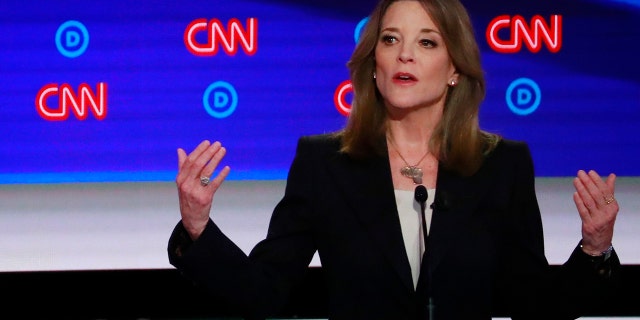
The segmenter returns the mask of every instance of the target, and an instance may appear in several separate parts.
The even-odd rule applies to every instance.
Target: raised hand
[[[188,156],[182,148],[177,149],[179,169],[176,179],[176,183],[178,191],[180,211],[183,225],[189,234],[192,240],[196,240],[202,233],[208,221],[214,195],[223,182],[226,178],[230,171],[229,166],[223,167],[215,177],[211,176],[226,153],[226,149],[217,141],[212,144],[207,140],[200,143]]]
[[[582,221],[582,249],[587,253],[595,256],[606,250],[612,244],[612,240],[615,222],[619,208],[618,203],[614,196],[616,175],[612,173],[603,181],[599,174],[593,170],[587,172],[580,170],[573,182],[576,191],[573,196],[574,201]]]

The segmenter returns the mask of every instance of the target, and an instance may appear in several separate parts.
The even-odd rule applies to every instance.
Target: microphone
[[[421,212],[423,236],[425,252],[425,258],[423,258],[423,263],[429,263],[426,261],[427,239],[427,230],[425,212],[426,206],[426,202],[428,198],[428,193],[426,187],[423,185],[417,185],[414,192],[414,197],[416,201],[420,204],[421,208]],[[427,291],[428,303],[427,307],[429,316],[429,319],[433,320],[434,318],[433,309],[434,311],[434,306],[430,291],[431,291],[431,283],[429,266],[427,264],[426,268],[428,280],[428,286]]]
[[[426,187],[423,185],[418,185],[417,187],[416,185],[414,196],[416,201],[422,205],[422,204],[426,204],[426,200],[428,199],[428,195]]]
[[[422,227],[425,251],[427,244],[427,231],[425,213],[426,206],[426,202],[428,197],[428,193],[426,187],[423,185],[419,185],[415,187],[414,196],[415,200],[419,203],[421,207]]]

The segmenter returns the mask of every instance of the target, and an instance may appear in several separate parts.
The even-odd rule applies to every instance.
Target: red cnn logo
[[[88,115],[87,109],[90,109],[96,119],[101,120],[105,119],[107,112],[107,84],[102,82],[97,84],[97,94],[94,94],[91,88],[88,84],[84,83],[80,85],[78,90],[79,94],[75,93],[69,84],[63,84],[59,86],[56,84],[48,84],[41,88],[36,96],[35,103],[36,109],[42,118],[51,121],[59,121],[66,120],[69,116],[69,108],[73,111],[77,119],[81,120],[85,120]],[[53,97],[58,97],[58,104],[57,108],[52,108],[47,104],[47,100]]]
[[[231,19],[228,23],[227,30],[225,30],[221,22],[217,19],[212,19],[209,21],[203,18],[192,21],[187,27],[184,33],[184,42],[187,48],[193,55],[200,56],[212,56],[217,55],[219,44],[227,54],[232,56],[236,54],[240,45],[245,53],[250,56],[256,53],[257,49],[257,18],[247,18],[247,29],[243,28],[239,20],[235,18]],[[206,32],[206,43],[201,43],[196,40],[196,35],[202,32]]]
[[[334,104],[339,113],[345,116],[350,116],[352,106],[347,100],[347,96],[353,93],[353,86],[351,80],[346,80],[340,83],[334,93]]]
[[[515,53],[521,51],[523,41],[531,53],[536,53],[540,51],[544,42],[550,52],[556,53],[561,49],[562,43],[562,15],[552,15],[549,24],[539,15],[534,16],[529,25],[522,16],[516,15],[512,17],[508,15],[502,15],[493,19],[487,28],[486,33],[486,37],[489,44],[494,51],[502,53]],[[503,29],[510,29],[510,39],[505,40],[500,38],[498,34]]]

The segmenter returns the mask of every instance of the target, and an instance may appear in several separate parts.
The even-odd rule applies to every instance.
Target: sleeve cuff
[[[612,277],[620,265],[619,260],[614,248],[612,247],[603,254],[598,256],[592,256],[583,251],[579,242],[571,256],[570,261],[574,261],[576,264],[589,265],[597,277],[603,279],[608,279]]]

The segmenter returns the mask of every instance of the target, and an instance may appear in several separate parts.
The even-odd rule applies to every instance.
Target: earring
[[[457,80],[455,79],[451,79],[449,83],[450,87],[451,85],[452,87],[457,85]]]
[[[375,70],[373,73],[373,78],[376,79],[377,77]]]

